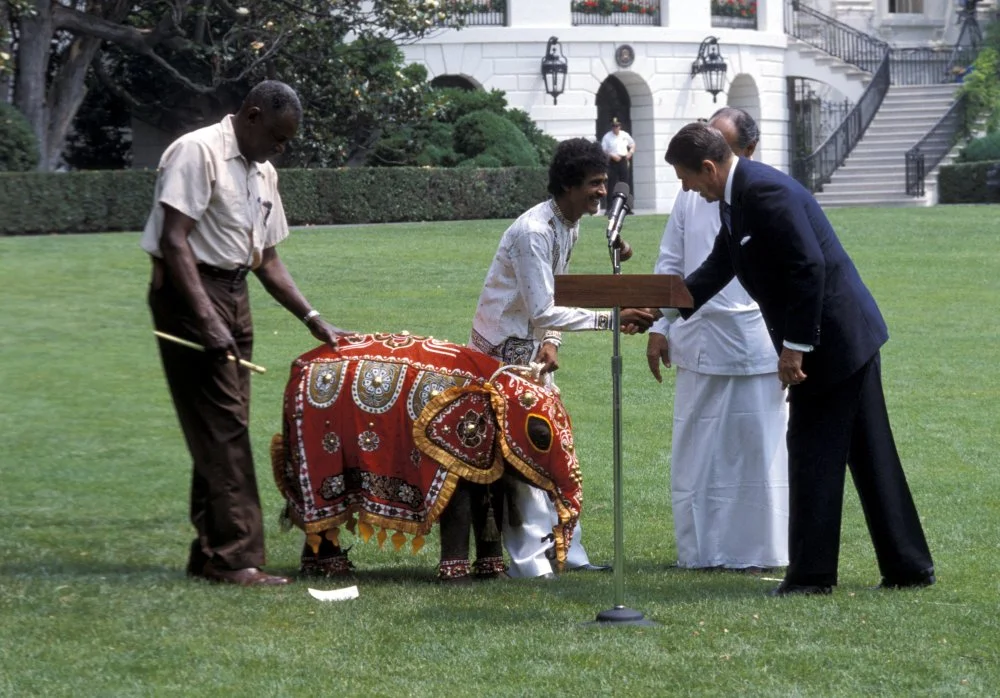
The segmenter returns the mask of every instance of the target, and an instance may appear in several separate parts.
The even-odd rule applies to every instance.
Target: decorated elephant
[[[444,581],[505,576],[499,532],[504,508],[500,478],[506,473],[547,491],[559,516],[553,531],[555,560],[563,563],[582,504],[581,476],[574,446],[570,420],[557,391],[524,374],[525,368],[501,365],[500,361],[465,346],[405,333],[342,337],[337,349],[321,346],[294,360],[284,397],[283,433],[272,441],[272,461],[276,483],[286,501],[286,518],[306,533],[301,572],[305,575],[336,576],[352,569],[340,540],[341,526],[367,540],[374,535],[381,546],[389,539],[398,551],[409,539],[415,553],[434,523],[441,520],[441,553],[437,577]],[[469,570],[469,527],[476,541],[477,560]]]

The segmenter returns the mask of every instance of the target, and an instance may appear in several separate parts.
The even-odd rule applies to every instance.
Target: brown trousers
[[[248,370],[230,361],[219,361],[207,354],[159,339],[160,353],[168,385],[193,463],[190,503],[190,519],[198,534],[191,546],[188,571],[198,573],[209,559],[217,568],[238,569],[263,566],[264,550],[262,516],[249,435],[250,380]],[[242,358],[249,360],[252,354],[253,334],[246,280],[235,283],[202,275],[202,283],[217,312],[231,330]],[[196,342],[201,341],[197,325],[189,307],[160,265],[156,262],[148,299],[155,329]]]

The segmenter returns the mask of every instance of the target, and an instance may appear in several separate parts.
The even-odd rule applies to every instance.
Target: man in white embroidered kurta
[[[599,146],[584,139],[573,139],[559,143],[550,170],[549,190],[555,197],[535,206],[520,216],[504,233],[486,277],[473,322],[470,345],[507,363],[524,365],[532,361],[545,363],[548,371],[556,368],[555,355],[561,341],[560,330],[610,330],[611,312],[554,305],[554,275],[567,272],[572,250],[579,236],[579,221],[584,213],[596,214],[606,190],[606,158]],[[503,541],[511,560],[510,575],[514,577],[535,577],[553,573],[547,554],[552,549],[552,528],[558,517],[545,492],[508,477],[508,514],[503,522]],[[574,532],[566,563],[566,568],[593,568],[580,542],[579,524]],[[622,325],[634,324],[644,330],[649,327],[653,316],[643,310],[622,309]]]
[[[758,307],[736,279],[688,320],[658,320],[650,331],[648,356],[651,370],[658,379],[659,362],[677,366],[671,465],[672,506],[680,567],[769,568],[788,564],[788,494],[787,453],[784,440],[787,421],[787,407],[778,377],[773,347]],[[662,240],[654,273],[688,275],[707,258],[720,227],[719,203],[709,203],[693,190],[678,194]],[[746,113],[731,114],[727,107],[713,119],[738,154],[749,155],[756,144],[756,126]],[[669,356],[662,354],[669,342]]]

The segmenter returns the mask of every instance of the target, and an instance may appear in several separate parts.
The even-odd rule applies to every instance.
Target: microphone
[[[632,210],[633,201],[628,184],[620,181],[616,186],[608,206],[608,219],[607,234],[609,247],[621,246],[620,234],[625,218]]]

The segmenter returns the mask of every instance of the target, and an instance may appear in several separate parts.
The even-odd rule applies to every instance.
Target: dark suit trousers
[[[856,373],[827,389],[811,392],[805,385],[792,388],[787,439],[789,458],[790,506],[790,563],[785,580],[795,584],[836,585],[846,465],[850,468],[883,577],[896,582],[916,581],[933,570],[931,555],[902,468],[891,431],[881,381],[880,358],[878,353]]]
[[[239,569],[264,565],[262,517],[248,428],[250,395],[249,371],[230,361],[221,362],[204,353],[161,340],[159,346],[166,378],[193,463],[190,503],[190,519],[198,534],[191,546],[189,570],[198,571],[208,559],[218,568]],[[253,333],[246,281],[238,282],[234,288],[231,281],[203,276],[202,282],[214,306],[233,334],[242,358],[249,360],[252,353]],[[166,276],[160,288],[150,288],[149,301],[155,328],[200,344],[200,335],[188,305]]]
[[[623,158],[618,161],[608,160],[608,175],[607,190],[608,194],[605,198],[605,208],[610,204],[611,197],[617,184],[621,182],[629,183],[629,161]]]

